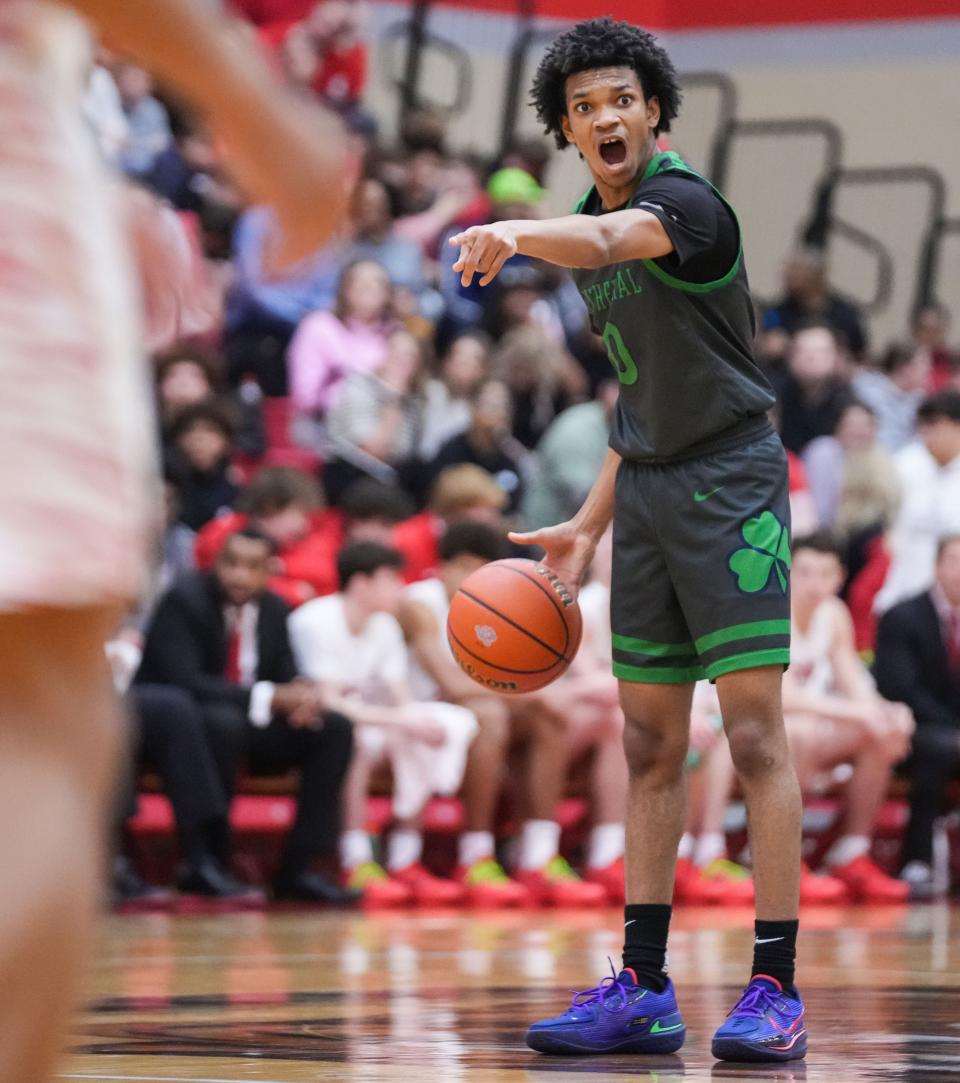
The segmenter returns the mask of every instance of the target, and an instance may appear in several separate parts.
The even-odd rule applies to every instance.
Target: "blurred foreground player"
[[[678,113],[680,93],[673,64],[649,33],[626,23],[602,19],[577,24],[547,48],[532,90],[539,116],[561,147],[573,142],[595,181],[572,217],[538,221],[506,221],[471,228],[451,239],[461,248],[454,266],[467,286],[477,274],[486,285],[515,253],[570,267],[621,383],[608,457],[582,509],[568,522],[514,538],[546,549],[545,561],[574,589],[581,583],[600,536],[613,518],[612,628],[614,665],[626,722],[624,738],[629,774],[624,962],[621,971],[576,997],[568,1012],[530,1027],[528,1045],[547,1052],[672,1052],[682,1044],[686,1030],[664,965],[678,845],[684,822],[686,760],[694,683],[704,677],[715,680],[726,733],[748,809],[758,914],[751,982],[713,1040],[713,1055],[730,1060],[789,1060],[805,1055],[804,1008],[794,985],[800,857],[800,792],[789,754],[780,699],[790,640],[788,469],[783,447],[766,418],[775,396],[753,357],[754,320],[736,216],[721,195],[672,152],[659,152],[657,137]]]
[[[0,491],[5,511],[0,529],[3,577],[0,587],[0,861],[6,878],[0,911],[0,980],[9,992],[0,1015],[0,1081],[22,1083],[49,1079],[88,942],[98,883],[119,726],[102,649],[122,610],[139,593],[153,477],[148,402],[143,386],[133,267],[121,237],[120,215],[81,116],[80,104],[90,51],[82,24],[66,11],[37,2],[0,3],[0,210],[0,372],[5,390],[0,445]],[[297,100],[273,97],[272,82],[254,54],[202,5],[180,0],[76,0],[73,6],[108,33],[113,44],[147,66],[207,114],[228,148],[238,177],[253,198],[275,203],[281,230],[272,253],[276,266],[304,255],[327,237],[338,219],[341,159],[336,138]]]

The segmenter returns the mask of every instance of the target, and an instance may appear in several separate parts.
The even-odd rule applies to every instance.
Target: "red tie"
[[[237,609],[231,611],[228,619],[230,626],[224,675],[227,680],[235,684],[239,684],[241,680],[240,660],[241,642],[241,610]]]
[[[960,612],[953,608],[948,623],[948,641],[947,646],[948,668],[953,677],[960,678]]]

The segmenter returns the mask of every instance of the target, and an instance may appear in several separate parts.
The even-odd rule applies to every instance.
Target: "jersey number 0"
[[[624,342],[620,330],[611,322],[607,322],[604,328],[602,339],[606,348],[608,356],[621,384],[630,385],[636,382],[638,378],[638,371],[637,366],[629,350]]]

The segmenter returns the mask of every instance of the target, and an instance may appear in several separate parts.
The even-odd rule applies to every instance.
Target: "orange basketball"
[[[478,684],[498,692],[513,694],[536,691],[548,685],[568,668],[581,642],[582,622],[578,604],[560,578],[544,565],[529,559],[507,559],[488,563],[467,577],[451,601],[447,623],[448,642],[459,665]]]

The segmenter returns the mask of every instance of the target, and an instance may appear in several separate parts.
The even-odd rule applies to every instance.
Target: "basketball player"
[[[148,399],[141,384],[134,276],[107,181],[81,117],[80,103],[91,50],[82,24],[72,13],[35,1],[7,0],[0,5],[0,369],[4,393],[0,437],[0,856],[5,882],[0,900],[0,978],[5,992],[0,1021],[0,1080],[7,1083],[49,1079],[91,931],[114,756],[119,730],[103,649],[122,609],[140,590],[149,506],[154,503]],[[187,0],[75,0],[74,6],[110,35],[111,43],[147,66],[206,114],[228,147],[234,171],[254,199],[273,202],[280,228],[272,253],[275,265],[301,257],[327,237],[339,216],[342,156],[335,130],[291,96],[277,94],[264,66],[223,21]]]
[[[801,798],[786,739],[780,698],[783,671],[789,660],[789,516],[787,458],[766,417],[775,397],[752,355],[753,315],[736,216],[722,196],[675,154],[658,150],[657,139],[677,114],[681,94],[673,64],[649,33],[629,24],[602,19],[580,23],[557,38],[544,55],[532,88],[538,115],[560,146],[574,143],[595,182],[572,216],[544,221],[505,221],[469,229],[452,239],[461,248],[454,266],[465,282],[489,283],[516,252],[573,269],[596,331],[602,336],[621,385],[607,461],[581,510],[568,522],[515,538],[545,548],[545,561],[573,588],[579,585],[601,533],[613,518],[612,632],[629,774],[624,961],[621,971],[578,997],[566,1014],[534,1024],[526,1037],[533,1049],[556,1052],[672,1052],[682,1044],[686,1030],[664,965],[675,867],[684,818],[684,771],[693,685],[702,676],[715,681],[729,744],[748,808],[758,911],[751,978],[743,995],[714,1037],[713,1054],[722,1059],[790,1060],[805,1055],[804,1007],[794,984],[800,856]]]

